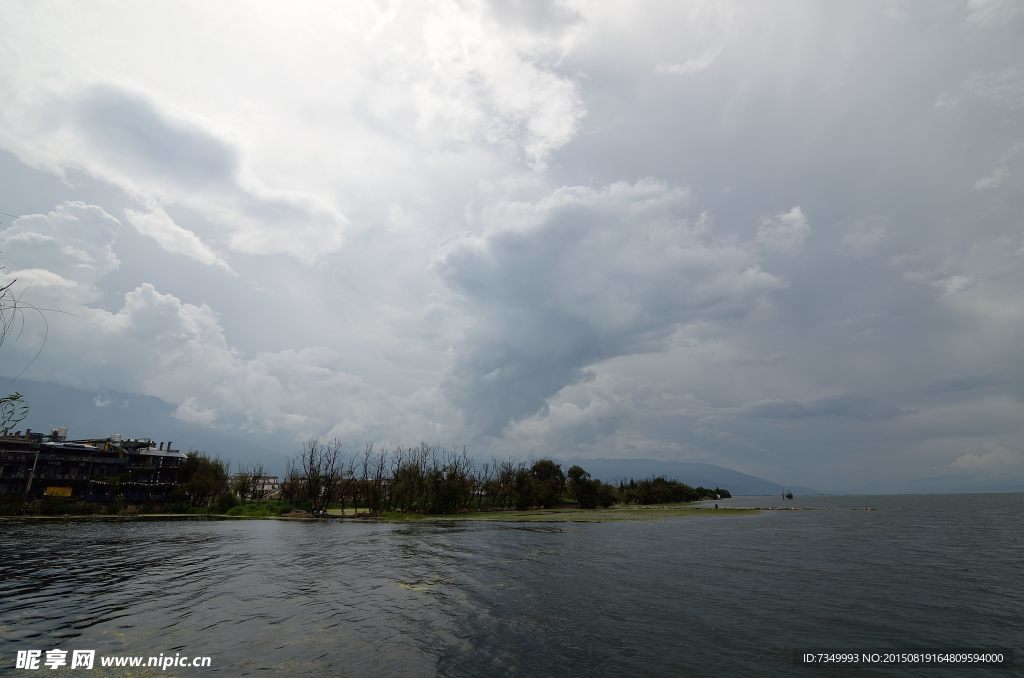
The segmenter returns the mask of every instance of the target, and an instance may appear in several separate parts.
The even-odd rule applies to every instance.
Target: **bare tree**
[[[375,454],[373,443],[368,443],[364,448],[361,460],[361,478],[362,492],[371,513],[377,516],[381,513],[385,505],[386,478],[388,466],[388,453],[385,449]]]
[[[19,392],[14,392],[0,397],[0,431],[7,432],[25,418],[28,413],[28,407],[22,396]]]
[[[300,465],[304,480],[306,498],[310,503],[312,512],[316,516],[324,515],[329,505],[336,497],[342,472],[340,461],[342,443],[337,438],[326,444],[314,439],[304,444],[300,457]]]
[[[484,510],[485,501],[488,506],[493,502],[493,498],[489,496],[489,490],[491,490],[491,481],[494,470],[494,465],[489,462],[484,462],[479,473],[475,475],[474,493],[476,500],[476,507],[478,511]]]
[[[249,502],[252,494],[252,489],[251,477],[249,473],[243,469],[231,479],[231,488],[233,492],[237,497],[240,503],[244,503]]]
[[[11,381],[18,379],[35,361],[41,353],[45,345],[49,327],[44,312],[57,310],[38,307],[26,301],[15,293],[16,278],[6,282],[0,281],[0,347],[13,333],[16,340],[25,327],[25,311],[28,310],[37,314],[43,324],[44,331],[42,339],[36,352]],[[0,397],[0,430],[5,432],[16,425],[27,416],[29,409],[21,394],[14,392]],[[0,272],[6,267],[0,266]]]
[[[262,463],[248,467],[242,466],[232,479],[232,489],[238,498],[240,502],[262,501],[266,494],[266,477]]]
[[[20,307],[18,298],[12,290],[16,280],[0,285],[0,345],[2,345],[14,327],[16,320],[23,317]],[[14,392],[0,397],[0,429],[5,433],[26,417],[28,413],[28,407],[20,393]]]
[[[359,496],[366,505],[372,510],[370,496],[370,480],[372,464],[372,444],[366,444],[359,464],[360,476],[358,484],[358,490]]]
[[[337,493],[342,515],[344,517],[348,498],[352,498],[353,508],[355,505],[356,481],[355,476],[355,466],[352,458],[345,461],[339,462],[340,474]]]
[[[16,320],[22,317],[19,311],[19,300],[15,295],[13,289],[17,280],[13,279],[5,284],[0,285],[0,345],[2,345],[14,327]]]
[[[377,456],[374,472],[374,492],[376,500],[376,514],[381,513],[386,505],[388,487],[387,468],[387,459],[388,455],[387,451],[382,449]]]
[[[266,497],[267,492],[266,485],[266,475],[262,464],[254,464],[249,471],[250,485],[250,496],[252,501],[263,501]]]
[[[289,458],[286,462],[286,474],[281,486],[281,498],[288,503],[295,504],[302,502],[305,498],[305,483],[294,461]]]

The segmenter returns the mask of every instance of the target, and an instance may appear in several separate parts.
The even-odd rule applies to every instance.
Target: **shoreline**
[[[412,516],[394,522],[431,521],[463,522],[468,521],[491,522],[581,522],[592,523],[661,520],[675,518],[706,516],[734,517],[744,515],[755,515],[761,512],[758,508],[718,508],[694,507],[684,504],[618,506],[605,509],[587,509],[569,508],[535,509],[519,511],[480,512],[455,514]]]
[[[0,516],[0,522],[42,522],[65,521],[132,522],[263,520],[311,522],[364,522],[387,523],[430,522],[547,522],[592,523],[659,520],[682,517],[755,515],[763,511],[757,508],[722,508],[718,509],[685,505],[650,505],[622,506],[602,509],[557,508],[514,511],[472,512],[448,514],[412,514],[392,513],[379,516],[328,516],[321,518],[291,515],[271,516],[249,516],[218,514],[187,514],[69,515],[40,515]]]

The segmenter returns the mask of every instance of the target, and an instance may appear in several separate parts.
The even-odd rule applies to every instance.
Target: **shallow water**
[[[96,649],[98,654],[210,654],[213,669],[184,669],[157,674],[416,676],[743,675],[1012,675],[1015,670],[957,667],[891,671],[856,667],[827,673],[791,664],[795,648],[911,648],[1008,647],[1021,654],[1024,641],[1023,494],[866,497],[740,498],[719,504],[800,507],[802,511],[767,511],[754,516],[672,518],[664,521],[590,524],[513,524],[482,522],[388,524],[255,521],[130,523],[72,522],[0,523],[0,668],[11,669],[18,649]]]

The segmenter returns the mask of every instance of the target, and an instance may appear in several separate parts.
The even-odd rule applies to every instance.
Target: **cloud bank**
[[[479,454],[639,457],[701,461],[830,491],[1024,486],[1022,354],[1024,269],[1021,12],[1019,3],[982,0],[959,3],[672,3],[644,8],[621,2],[443,2],[393,5],[368,1],[339,6],[185,2],[165,5],[17,5],[0,15],[0,213],[0,261],[29,304],[58,310],[28,318],[20,340],[4,344],[0,373],[13,377],[44,346],[24,378],[162,397],[182,421],[252,436],[340,435],[354,442],[464,442]]]

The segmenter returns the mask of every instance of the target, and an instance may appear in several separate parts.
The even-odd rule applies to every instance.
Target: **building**
[[[280,497],[281,484],[278,476],[270,475],[256,475],[244,473],[232,475],[232,487],[236,488],[236,494],[242,487],[246,496],[239,499],[258,501],[276,499]]]
[[[67,440],[67,429],[55,429],[48,435],[32,432],[30,428],[23,435],[21,431],[0,435],[0,495],[15,496],[28,500],[53,497],[105,502],[111,502],[118,499],[131,503],[168,500],[179,486],[186,455],[173,447],[171,442],[158,444],[150,439],[123,439],[118,434],[102,439]]]

